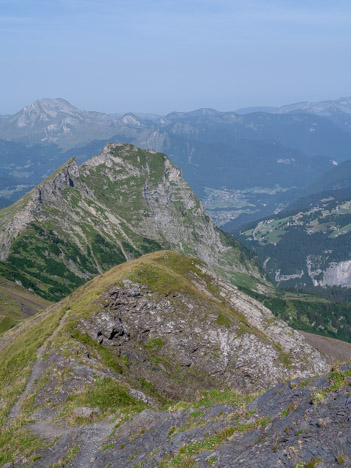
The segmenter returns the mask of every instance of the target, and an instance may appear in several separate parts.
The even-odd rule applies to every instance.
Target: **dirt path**
[[[55,425],[49,417],[46,421],[36,421],[28,424],[24,427],[31,432],[41,438],[50,442],[57,440],[54,446],[48,449],[49,452],[45,458],[45,465],[42,465],[41,461],[37,461],[34,466],[42,468],[47,466],[48,458],[53,463],[57,463],[66,454],[70,447],[79,447],[79,451],[75,455],[72,460],[68,462],[68,467],[81,468],[94,467],[95,455],[98,451],[99,447],[108,439],[115,427],[115,423],[106,422],[100,422],[82,427],[74,427],[68,428]],[[64,326],[66,322],[66,318],[70,310],[67,310],[60,320],[59,324],[54,331],[37,350],[37,358],[32,368],[31,373],[26,385],[25,389],[9,413],[9,418],[13,421],[20,416],[22,404],[26,398],[33,390],[36,380],[42,376],[46,369],[47,365],[43,357],[53,339],[57,336]]]
[[[9,413],[9,418],[13,419],[17,418],[20,414],[22,405],[24,401],[27,396],[33,389],[34,384],[36,380],[42,376],[45,369],[45,361],[42,359],[45,352],[50,341],[58,334],[65,324],[66,315],[71,311],[67,310],[61,319],[58,326],[54,331],[44,342],[42,346],[37,349],[37,358],[32,368],[31,374],[24,391],[18,400],[15,404],[11,409]]]

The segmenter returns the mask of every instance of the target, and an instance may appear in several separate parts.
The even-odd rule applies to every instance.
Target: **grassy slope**
[[[351,342],[351,313],[350,294],[349,289],[337,287],[329,288],[314,287],[308,276],[306,257],[312,254],[320,257],[321,269],[326,268],[330,262],[337,262],[349,259],[351,234],[349,228],[351,219],[350,190],[341,190],[331,193],[329,198],[327,194],[318,194],[299,201],[289,209],[277,215],[259,226],[252,224],[243,229],[238,237],[247,246],[255,250],[263,263],[268,258],[267,266],[268,272],[273,279],[277,270],[281,270],[282,275],[289,275],[305,271],[302,279],[292,279],[281,283],[280,287],[290,291],[278,291],[274,295],[254,296],[294,328]],[[252,239],[254,229],[256,241]],[[296,286],[299,292],[294,294]],[[250,293],[249,288],[245,288],[246,292]]]
[[[235,235],[248,247],[254,250],[263,262],[270,258],[266,263],[267,272],[274,281],[277,270],[282,275],[292,275],[304,272],[302,278],[285,279],[280,283],[283,288],[298,286],[308,292],[314,288],[307,266],[307,256],[312,261],[311,267],[314,279],[320,281],[324,278],[318,270],[325,270],[330,263],[348,260],[350,252],[351,226],[351,206],[350,201],[351,191],[348,189],[314,195],[300,200],[286,210],[266,220],[248,226],[236,231]]]
[[[325,337],[306,332],[301,332],[305,338],[307,342],[317,349],[327,360],[330,364],[334,364],[339,362],[343,362],[347,361],[351,359],[351,343],[346,343],[346,342],[327,337]]]
[[[30,316],[49,306],[50,303],[44,299],[36,295],[17,284],[0,277],[0,333],[2,333],[24,319],[25,318]]]
[[[282,319],[292,327],[298,330],[346,341],[351,343],[351,304],[339,302],[335,302],[325,298],[310,294],[287,292],[276,290],[274,294],[258,294],[246,288],[242,288],[245,292],[261,302],[274,313],[274,315]]]

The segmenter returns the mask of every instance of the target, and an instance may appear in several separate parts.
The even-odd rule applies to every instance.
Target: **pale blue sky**
[[[319,100],[351,95],[351,0],[343,0],[87,0],[0,0],[0,81],[1,89],[0,114],[13,113],[40,97],[63,97],[80,108],[110,112],[122,112],[131,111],[165,113],[175,110],[190,110],[201,107],[211,107],[221,110],[232,110],[239,107],[261,105],[278,105],[304,100]]]

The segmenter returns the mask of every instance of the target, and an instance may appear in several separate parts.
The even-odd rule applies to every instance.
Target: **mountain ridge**
[[[240,283],[249,281],[254,288],[265,290],[271,286],[252,255],[232,238],[215,228],[200,202],[183,179],[180,172],[164,154],[138,149],[130,144],[107,144],[104,151],[78,167],[75,157],[68,161],[61,168],[13,205],[0,211],[1,274],[11,280],[17,279],[40,294],[49,294],[48,298],[56,299],[72,290],[94,275],[103,272],[114,265],[154,250],[171,247],[188,255],[197,256],[218,271]],[[55,278],[60,278],[59,285],[55,285]],[[49,290],[58,290],[52,296]],[[47,265],[44,269],[38,265]],[[36,242],[31,242],[34,235]],[[33,268],[38,272],[34,275]]]
[[[273,317],[267,309],[212,273],[199,261],[171,251],[159,251],[120,265],[90,281],[63,300],[5,334],[0,344],[1,367],[0,372],[0,463],[23,461],[40,467],[68,460],[73,467],[85,465],[114,446],[122,456],[132,442],[145,433],[140,428],[127,433],[129,439],[122,447],[119,435],[130,427],[130,423],[158,413],[157,419],[174,415],[179,420],[179,410],[194,408],[190,423],[208,410],[195,411],[200,408],[221,405],[221,415],[215,414],[222,425],[236,425],[238,417],[228,419],[229,414],[244,409],[255,397],[248,394],[295,376],[308,385],[314,374],[327,371],[329,367],[319,353],[309,346],[301,335]],[[252,432],[258,427],[266,427],[270,421],[258,416],[257,424],[251,425],[254,407],[249,407],[239,418],[245,420],[245,432]],[[275,418],[291,404],[280,400]],[[169,428],[162,433],[170,435],[189,430],[187,426],[179,431]],[[152,451],[162,444],[157,435]],[[288,384],[289,390],[299,391],[297,384]],[[162,451],[160,462],[170,453]],[[180,428],[186,421],[172,424]],[[201,432],[195,436],[202,440]]]

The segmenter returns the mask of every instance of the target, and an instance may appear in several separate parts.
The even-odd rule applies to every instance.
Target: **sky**
[[[224,111],[251,106],[275,106],[307,100],[315,101],[351,95],[351,0],[0,0],[0,114],[14,113],[37,99],[44,97],[66,99],[79,108],[111,113],[128,112],[147,112],[163,114],[173,111],[187,111],[202,107],[209,107]]]

